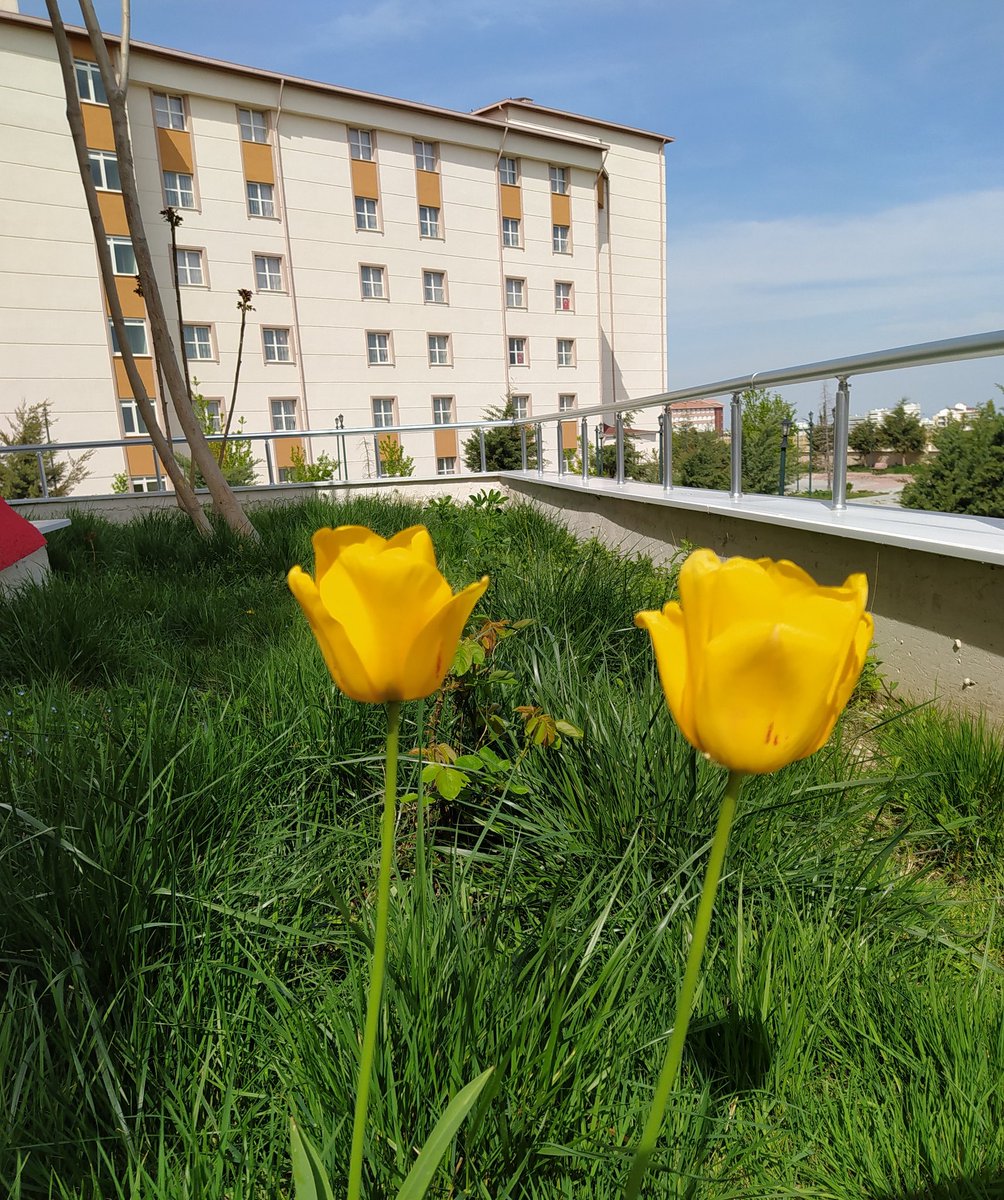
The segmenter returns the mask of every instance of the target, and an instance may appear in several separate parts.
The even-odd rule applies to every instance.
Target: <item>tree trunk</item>
[[[125,369],[136,403],[158,455],[175,489],[178,502],[203,536],[212,536],[212,527],[174,455],[171,445],[161,432],[154,407],[148,396],[126,336],[124,321],[115,281],[107,238],[91,173],[81,109],[77,91],[71,51],[56,0],[46,0],[51,21],[66,95],[66,113],[83,186],[96,247],[103,286]]]
[[[235,532],[256,541],[258,535],[224,477],[191,404],[187,402],[188,388],[179,366],[156,277],[139,202],[126,106],[126,79],[120,85],[113,71],[105,43],[90,0],[80,0],[80,6],[105,89],[109,107],[125,210],[150,322],[154,347],[183,432],[192,453],[192,459],[206,483],[216,510]],[[47,4],[54,8],[56,0],[47,0]]]

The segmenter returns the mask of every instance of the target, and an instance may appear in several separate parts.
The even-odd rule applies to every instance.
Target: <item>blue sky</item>
[[[369,5],[292,0],[280,5],[259,0],[134,0],[134,38],[234,61],[465,111],[513,95],[669,134],[677,140],[667,149],[670,387],[684,387],[741,374],[916,342],[1004,328],[1004,125],[999,73],[1004,56],[1003,0],[843,0],[828,4],[791,0],[449,0],[371,0]],[[905,394],[929,411],[960,400],[975,404],[999,396],[994,385],[1004,382],[1004,357],[981,362],[862,377],[852,386],[853,412],[894,402]],[[803,412],[819,400],[817,384],[785,393]],[[117,31],[119,3],[97,1],[105,27]],[[44,16],[42,0],[21,0],[21,11]],[[66,1],[63,19],[79,23],[76,6]]]

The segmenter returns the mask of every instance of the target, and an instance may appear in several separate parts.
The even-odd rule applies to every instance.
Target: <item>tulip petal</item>
[[[775,583],[780,593],[799,593],[807,590],[814,591],[818,590],[818,586],[810,575],[798,565],[788,560],[773,560],[766,558],[755,560],[767,573]]]
[[[347,548],[354,545],[365,545],[374,553],[385,544],[385,540],[364,526],[342,526],[335,528],[322,528],[317,530],[311,539],[314,551],[314,578],[320,581],[340,554]]]
[[[636,614],[635,623],[638,627],[646,629],[650,635],[661,682],[670,711],[686,738],[700,750],[693,718],[693,702],[687,688],[688,677],[691,670],[686,637],[686,624],[681,606],[674,602],[668,602],[661,611],[644,611]]]
[[[709,549],[700,549],[691,553],[682,566],[679,578],[679,590],[682,608],[685,615],[684,625],[689,662],[692,675],[691,682],[691,694],[695,695],[703,673],[703,656],[704,648],[710,639],[712,602],[722,565],[717,555]]]
[[[340,624],[331,617],[324,605],[313,579],[298,566],[294,566],[287,575],[288,584],[308,620],[332,678],[340,690],[354,699],[368,701],[374,700],[373,685],[358,655],[349,643]]]
[[[430,535],[424,526],[416,525],[399,532],[387,541],[385,549],[406,549],[432,567],[437,569],[437,564],[434,547]]]
[[[404,694],[401,699],[415,699],[427,696],[439,688],[452,663],[462,631],[474,607],[488,587],[490,577],[484,576],[481,580],[471,584],[455,595],[438,611],[434,614],[416,636],[412,650],[403,666],[402,677]]]
[[[704,685],[695,698],[695,716],[700,745],[717,761],[734,770],[757,774],[772,771],[814,752],[825,732],[827,736],[839,712],[833,701],[833,683],[844,664],[847,644],[790,626],[742,619],[715,639],[707,646]]]

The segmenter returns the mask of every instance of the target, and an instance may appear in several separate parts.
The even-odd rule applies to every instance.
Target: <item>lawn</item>
[[[288,1131],[291,1112],[320,1148],[338,1195],[343,1195],[373,925],[384,714],[338,695],[283,577],[291,563],[311,564],[309,534],[321,524],[365,523],[384,534],[426,522],[453,587],[492,575],[443,693],[404,709],[402,751],[437,746],[438,777],[430,782],[431,886],[423,896],[415,885],[415,800],[400,805],[385,1010],[369,1121],[367,1195],[392,1197],[451,1095],[490,1065],[495,1076],[447,1154],[431,1196],[480,1199],[619,1198],[662,1061],[725,773],[690,750],[667,715],[647,638],[631,618],[672,596],[676,572],[579,542],[528,506],[361,501],[258,510],[261,547],[198,540],[180,517],[149,517],[120,528],[82,517],[50,540],[54,576],[46,589],[0,603],[0,953],[5,994],[0,1017],[0,1191],[9,1196],[99,1200],[255,1200],[291,1196]],[[1004,753],[999,732],[977,722],[878,701],[866,688],[818,755],[746,785],[730,845],[690,1038],[645,1197],[958,1200],[1004,1196],[1004,938],[1001,933]],[[535,716],[576,727],[546,746],[526,737]],[[417,792],[423,763],[406,753],[401,785]]]

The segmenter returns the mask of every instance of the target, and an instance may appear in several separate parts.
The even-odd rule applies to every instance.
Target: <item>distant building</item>
[[[959,402],[953,406],[944,408],[935,413],[930,420],[930,425],[936,428],[944,428],[954,422],[968,422],[976,417],[978,410]]]
[[[669,405],[672,415],[674,430],[692,429],[701,432],[712,432],[720,435],[723,431],[723,415],[724,405],[719,401],[703,399],[676,402]]]

